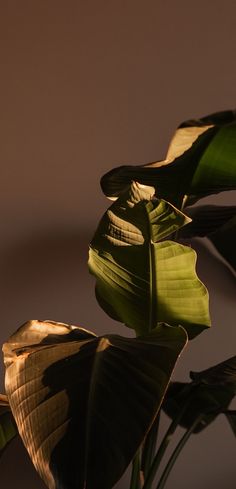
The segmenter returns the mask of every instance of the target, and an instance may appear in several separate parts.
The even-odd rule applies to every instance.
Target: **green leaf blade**
[[[101,220],[90,247],[88,267],[96,278],[96,296],[101,307],[114,319],[122,322],[135,330],[138,335],[144,334],[156,327],[159,322],[165,322],[174,326],[180,324],[187,328],[190,339],[210,325],[208,297],[208,293],[205,287],[198,278],[195,271],[196,259],[196,253],[190,248],[166,239],[191,220],[168,202],[153,198],[151,193],[142,188],[143,196],[138,200],[132,200],[133,185],[130,191],[121,196],[111,207]],[[131,234],[131,229],[136,231]]]

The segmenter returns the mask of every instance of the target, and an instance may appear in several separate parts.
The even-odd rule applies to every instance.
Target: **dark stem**
[[[156,474],[167,448],[177,427],[178,427],[180,421],[183,415],[188,407],[191,400],[190,396],[179,411],[177,415],[171,423],[164,437],[154,458],[144,483],[143,489],[150,489]],[[190,390],[189,385],[185,388],[186,392]]]
[[[178,456],[196,427],[199,423],[204,415],[202,414],[198,416],[190,428],[188,429],[180,440],[172,454],[166,466],[158,484],[157,483],[156,489],[163,489],[169,475],[175,463]]]
[[[138,450],[132,462],[132,470],[130,484],[130,489],[140,489],[142,488],[141,479],[141,474],[140,455],[140,450]]]
[[[147,435],[143,445],[142,454],[141,465],[141,469],[144,475],[144,479],[145,479],[152,464],[155,453],[156,446],[159,426],[160,420],[160,412],[159,412],[156,417]]]

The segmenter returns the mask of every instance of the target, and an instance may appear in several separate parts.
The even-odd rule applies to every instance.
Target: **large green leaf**
[[[0,393],[0,456],[1,456],[4,450],[9,443],[17,434],[18,433],[14,419],[12,415],[8,400],[6,395],[1,395]]]
[[[191,372],[190,376],[193,380],[190,384],[178,382],[170,384],[163,406],[164,410],[173,420],[186,405],[186,409],[183,413],[182,417],[178,423],[185,428],[190,428],[201,413],[204,415],[200,423],[199,422],[194,431],[196,433],[201,431],[205,428],[220,414],[227,410],[229,405],[236,393],[236,358],[235,356],[202,372]],[[228,420],[234,422],[234,418]]]
[[[99,303],[110,316],[136,330],[137,334],[144,334],[156,326],[160,322],[165,322],[172,325],[180,324],[186,328],[190,338],[194,336],[210,325],[208,306],[208,292],[197,276],[195,271],[196,253],[189,247],[166,239],[171,234],[190,220],[168,202],[152,199],[153,189],[149,187],[140,187],[137,183],[133,183],[129,191],[124,193],[108,210],[102,218],[90,247],[89,262],[89,268],[96,278],[96,293]]]
[[[105,174],[101,180],[101,185],[104,192],[108,197],[116,197],[129,186],[132,180],[136,180],[146,185],[151,185],[155,187],[158,197],[163,198],[179,206],[184,196],[189,196],[188,203],[206,195],[236,188],[236,124],[234,111],[225,111],[220,113],[212,114],[201,119],[188,121],[180,125],[171,142],[165,160],[138,166],[123,166],[116,168]]]
[[[32,321],[27,323],[16,332],[3,347],[6,370],[6,388],[11,408],[17,423],[20,434],[34,464],[42,478],[50,489],[110,489],[120,477],[134,456],[151,425],[159,409],[177,359],[188,339],[184,328],[161,324],[148,336],[140,338],[124,338],[117,335],[106,335],[100,338],[81,328],[60,323]]]

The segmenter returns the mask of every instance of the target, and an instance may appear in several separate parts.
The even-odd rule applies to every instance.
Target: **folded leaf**
[[[11,408],[17,423],[20,434],[34,464],[42,478],[50,489],[110,489],[121,476],[134,456],[151,425],[159,409],[177,359],[187,341],[187,335],[183,328],[160,325],[149,336],[140,338],[125,338],[109,334],[99,338],[84,329],[59,323],[32,321],[27,323],[15,333],[3,347],[6,370],[6,388]]]
[[[14,419],[12,415],[7,396],[3,395],[0,394],[0,456],[1,456],[4,450],[9,443],[17,434],[18,433]]]
[[[193,202],[206,195],[236,188],[236,119],[234,111],[225,111],[195,120],[187,121],[181,124],[174,135],[167,153],[166,159],[140,166],[124,166],[113,169],[102,177],[101,185],[106,197],[117,197],[129,186],[132,180],[137,180],[144,185],[152,185],[156,190],[158,197],[169,201],[180,207],[184,196],[189,196],[188,203]]]
[[[190,339],[210,325],[208,305],[208,293],[205,287],[198,278],[195,270],[196,254],[191,248],[165,239],[190,220],[184,214],[167,202],[152,199],[153,191],[148,187],[141,187],[133,183],[129,191],[125,193],[110,207],[101,220],[91,244],[89,255],[89,268],[96,278],[96,296],[102,308],[113,318],[136,330],[138,335],[147,333],[160,322],[165,322],[174,326],[180,324],[186,329]]]
[[[194,432],[196,433],[201,431],[213,421],[217,415],[225,411],[236,394],[236,355],[223,362],[201,372],[190,372],[190,377],[194,381],[188,384],[177,382],[172,383],[169,387],[163,406],[164,410],[173,420],[184,406],[187,406],[185,410],[179,424],[189,429],[200,414],[205,414],[201,421],[197,426]]]

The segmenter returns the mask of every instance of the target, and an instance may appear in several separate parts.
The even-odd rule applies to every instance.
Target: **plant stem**
[[[189,398],[188,400],[179,411],[179,412],[176,417],[171,423],[160,445],[158,450],[152,463],[144,484],[143,489],[151,489],[151,486],[161,462],[164,455],[168,446],[177,427],[183,415],[189,404],[190,400]]]
[[[153,461],[157,440],[160,418],[160,412],[159,412],[156,417],[151,428],[148,433],[144,442],[142,451],[141,468],[142,471],[145,479],[147,475]]]
[[[142,485],[141,484],[141,476],[140,457],[140,450],[138,450],[132,462],[132,470],[130,484],[130,489],[141,489]]]
[[[158,484],[157,483],[156,489],[163,489],[169,475],[174,465],[176,460],[187,441],[193,432],[198,423],[200,422],[203,416],[203,414],[201,414],[201,415],[197,417],[192,425],[184,434],[177,445],[172,454],[166,466]]]

